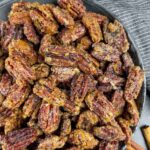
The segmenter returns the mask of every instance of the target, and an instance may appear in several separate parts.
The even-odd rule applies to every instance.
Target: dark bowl
[[[116,19],[121,22],[118,18],[114,17],[110,12],[103,7],[98,4],[99,3],[101,3],[94,0],[83,0],[88,10],[95,12],[100,13],[106,16],[112,21],[114,21]],[[129,52],[131,55],[135,64],[139,66],[144,70],[143,64],[139,53],[136,47],[134,40],[132,36],[126,27],[124,26],[125,29],[128,36],[128,38],[130,42],[130,48]],[[8,13],[10,10],[11,5],[15,2],[19,1],[21,0],[1,0],[0,5],[0,19],[5,20],[7,19]],[[140,115],[141,116],[143,108],[144,108],[144,104],[146,96],[146,79],[145,77],[144,82],[142,88],[137,100],[136,100],[138,108]],[[46,3],[50,2],[52,3],[56,3],[57,0],[25,0],[27,1],[34,2],[36,1],[42,3]],[[136,128],[135,126],[133,129],[133,132],[135,132]],[[126,146],[121,146],[123,147],[119,149],[124,149],[125,147]],[[124,25],[123,22],[122,24]]]

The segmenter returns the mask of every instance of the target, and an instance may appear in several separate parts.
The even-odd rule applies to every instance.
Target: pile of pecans
[[[130,143],[132,132],[131,128],[137,125],[139,118],[139,113],[136,104],[136,100],[140,92],[143,83],[144,75],[143,71],[139,66],[135,66],[129,53],[129,43],[123,26],[116,20],[112,23],[107,17],[87,10],[81,0],[58,0],[58,5],[26,2],[19,2],[12,5],[7,21],[0,21],[0,116],[0,143],[3,150],[53,150],[57,149],[68,150],[82,150],[86,149],[107,150],[118,150],[121,142]]]

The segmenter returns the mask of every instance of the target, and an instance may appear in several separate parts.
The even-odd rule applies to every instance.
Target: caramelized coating
[[[75,18],[81,18],[86,11],[86,9],[82,1],[83,0],[59,0],[57,1],[59,5],[59,6],[65,9]]]
[[[104,61],[115,62],[120,60],[120,52],[119,54],[118,50],[107,44],[105,44],[101,42],[102,43],[99,43],[95,44],[93,49],[92,53],[91,53],[93,57],[94,57],[98,60],[100,61]]]
[[[36,108],[41,102],[41,99],[37,96],[35,94],[31,94],[26,101],[23,107],[23,114],[22,112],[23,118],[25,118],[30,117],[33,113],[33,112]]]
[[[70,27],[74,26],[75,24],[74,20],[70,14],[69,13],[69,12],[64,9],[61,9],[61,8],[57,6],[58,7],[54,7],[53,6],[52,11],[55,17],[60,24],[65,26],[69,28]]]
[[[121,115],[123,113],[125,105],[125,101],[124,97],[123,93],[124,94],[122,90],[116,90],[113,95],[111,99],[111,101],[116,111],[115,115],[116,113],[116,117],[117,116]]]
[[[61,117],[61,112],[58,106],[54,106],[45,102],[43,102],[40,108],[40,110],[38,116],[38,123],[40,127],[45,134],[50,134],[57,130],[59,126]]]
[[[75,75],[80,73],[79,69],[78,68],[68,67],[57,67],[53,66],[52,68],[51,66],[52,76],[53,74],[56,78],[58,82],[66,82],[73,78]]]
[[[38,146],[37,150],[53,150],[61,148],[65,145],[67,138],[65,137],[61,137],[54,135],[51,136],[46,138],[40,141]]]
[[[75,41],[79,39],[85,35],[86,30],[84,26],[80,23],[77,22],[72,28],[68,29],[66,29],[66,28],[62,30],[59,36],[60,36],[60,39],[63,44],[70,44],[70,43]]]
[[[69,139],[69,143],[76,145],[84,149],[91,149],[95,148],[98,144],[98,140],[95,139],[92,134],[89,133],[81,129],[77,129],[73,131],[72,132],[70,135],[68,141]]]
[[[2,76],[0,83],[0,92],[3,96],[7,96],[8,92],[9,93],[12,83],[12,78],[8,73],[4,73]]]
[[[111,102],[109,102],[105,95],[102,92],[96,91],[93,92],[87,95],[86,100],[85,98],[86,105],[87,103],[88,108],[96,114],[97,114],[100,119],[101,120],[105,123],[107,123],[111,122],[114,118],[114,114],[115,110]]]
[[[80,115],[77,123],[76,128],[83,129],[89,131],[91,130],[93,126],[94,126],[98,123],[99,119],[97,115],[94,113],[88,110],[86,111],[81,114]]]
[[[94,43],[97,43],[103,40],[103,37],[101,29],[97,19],[95,17],[91,16],[89,17],[88,13],[84,15],[82,19],[82,21],[86,28],[87,28],[91,38]]]
[[[118,141],[114,141],[110,142],[102,141],[101,143],[100,141],[99,150],[118,150],[119,149],[119,145]]]
[[[36,64],[32,66],[33,71],[34,70],[36,78],[36,80],[40,80],[39,79],[48,77],[50,70],[49,66],[43,63],[39,64]]]
[[[51,77],[41,79],[34,85],[33,89],[33,93],[40,97],[41,98],[48,98],[50,95],[53,89],[55,88],[56,84],[56,78],[53,77],[55,76],[49,76]]]
[[[114,22],[115,23],[109,23],[106,25],[105,25],[103,33],[104,33],[104,37],[107,44],[108,43],[109,45],[113,45],[112,46],[117,48],[120,52],[124,53],[128,51],[129,49],[129,43],[127,37],[127,36],[123,27],[116,19]]]
[[[136,99],[137,99],[138,96],[142,87],[144,78],[144,73],[142,69],[140,67],[136,66],[134,67],[132,67],[129,72],[128,78],[126,83],[124,96],[126,101],[130,101]]]
[[[4,102],[3,101],[3,106],[4,106],[11,109],[19,108],[28,97],[30,90],[30,86],[28,85],[19,85],[15,83],[14,86],[13,84],[9,92],[9,93],[6,98]]]

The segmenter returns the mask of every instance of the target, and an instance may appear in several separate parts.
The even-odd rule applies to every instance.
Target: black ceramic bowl
[[[120,21],[119,19],[114,17],[110,12],[101,6],[100,6],[96,0],[83,0],[85,5],[86,5],[87,9],[94,12],[100,13],[106,16],[112,21],[114,21],[116,19]],[[137,49],[131,34],[129,33],[128,29],[125,28],[125,25],[124,27],[128,36],[128,38],[130,42],[130,48],[129,52],[131,55],[135,64],[139,66],[144,70],[143,64],[140,56]],[[11,5],[15,2],[19,1],[21,0],[1,0],[0,3],[0,20],[6,20],[8,15],[8,13],[10,10]],[[146,96],[146,80],[145,78],[139,97],[138,95],[138,99],[136,100],[138,108],[140,115],[141,116],[143,108],[144,108],[144,103]],[[27,1],[34,2],[36,1],[42,3],[56,3],[57,0],[25,0]],[[123,147],[119,149],[124,149],[125,147],[126,146],[121,146]],[[133,128],[133,132],[134,132],[136,128],[137,127]]]

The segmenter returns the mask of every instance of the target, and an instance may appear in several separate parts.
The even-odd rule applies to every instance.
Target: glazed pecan
[[[80,75],[75,76],[72,81],[71,83],[71,87],[70,100],[71,101],[77,105],[81,105],[79,104],[82,103],[84,99],[88,93],[88,92],[92,92],[96,87],[97,82],[96,82],[92,76],[82,74],[78,74]]]
[[[34,70],[36,78],[36,80],[38,80],[42,78],[48,77],[50,70],[49,66],[43,63],[39,64],[36,64],[32,66],[33,71]]]
[[[114,114],[115,110],[111,102],[109,102],[105,95],[102,92],[96,91],[93,92],[87,95],[86,99],[85,100],[86,103],[90,110],[94,112],[96,114],[97,114],[100,119],[101,120],[105,123],[111,122],[114,118]]]
[[[65,27],[70,27],[74,26],[75,23],[73,18],[72,17],[69,13],[69,12],[64,9],[61,9],[61,8],[57,6],[58,7],[53,7],[52,10],[53,13],[58,22],[62,25],[67,26]]]
[[[89,131],[91,130],[93,126],[97,124],[99,120],[98,116],[94,113],[88,110],[86,111],[81,114],[80,115],[77,123],[76,128],[83,129]]]
[[[86,31],[85,27],[80,23],[76,22],[78,23],[75,23],[75,24],[72,28],[68,29],[64,28],[66,29],[63,29],[59,35],[60,39],[63,44],[70,44],[70,43],[75,41],[79,39],[85,35]]]
[[[86,9],[82,1],[83,0],[58,0],[58,2],[59,6],[65,9],[75,18],[81,18],[86,11]]]
[[[20,107],[21,103],[22,105],[23,103],[27,98],[29,94],[30,90],[30,86],[28,84],[24,85],[19,85],[15,83],[15,84],[12,85],[10,90],[4,102],[3,101],[3,106],[8,107],[6,108],[14,109]]]
[[[67,140],[67,138],[65,137],[61,137],[54,135],[51,136],[46,138],[40,141],[38,146],[37,150],[49,150],[47,149],[52,150],[53,150],[62,148],[65,144]]]
[[[102,43],[99,43],[95,44],[93,49],[92,53],[91,53],[93,57],[94,57],[98,60],[100,61],[104,61],[115,62],[120,60],[120,52],[119,54],[118,50],[107,44],[105,44],[101,42]]]
[[[129,49],[129,43],[127,37],[127,36],[122,25],[116,20],[115,19],[114,23],[109,23],[108,25],[108,23],[105,25],[103,33],[104,33],[104,37],[106,42],[107,43],[112,46],[117,48],[119,51],[124,53],[128,51]]]
[[[125,101],[124,97],[123,93],[124,94],[122,90],[116,90],[113,95],[111,99],[111,101],[116,111],[115,115],[116,113],[116,117],[117,116],[122,114],[124,110],[125,105]]]
[[[118,150],[119,148],[119,143],[116,141],[108,142],[106,141],[102,141],[101,143],[100,141],[99,150]]]
[[[41,98],[48,98],[50,95],[53,89],[55,88],[56,84],[56,78],[53,77],[55,76],[49,76],[51,77],[41,79],[34,85],[33,89],[33,93],[40,97]]]
[[[81,129],[77,129],[73,131],[72,131],[70,135],[69,136],[69,140],[68,138],[69,143],[79,146],[84,149],[91,149],[95,148],[98,144],[99,143],[97,139],[95,139],[93,135],[88,132],[85,131]]]
[[[88,13],[84,15],[82,19],[82,21],[86,28],[87,28],[93,42],[96,43],[97,43],[103,40],[103,37],[101,29],[97,19],[95,17],[91,16],[89,17]]]
[[[0,83],[0,92],[3,96],[7,96],[7,94],[8,94],[12,84],[12,78],[8,73],[4,73],[2,76]]]
[[[47,134],[50,134],[58,129],[60,122],[61,116],[61,112],[58,106],[54,106],[50,104],[46,103],[48,102],[43,102],[40,108],[40,110],[38,116],[38,123],[40,127],[43,131],[44,132]]]
[[[32,143],[37,139],[37,133],[35,129],[31,128],[23,128],[25,129],[21,129],[14,131],[13,131],[7,134],[6,138],[6,142],[4,146],[4,149],[9,150],[20,150],[25,148]]]
[[[74,77],[75,75],[80,73],[79,69],[78,68],[68,67],[59,67],[53,66],[52,68],[51,66],[52,76],[53,74],[56,78],[58,82],[64,82],[68,81]]]
[[[31,116],[36,108],[41,102],[41,99],[37,96],[35,94],[31,94],[26,101],[24,105],[22,111],[23,109],[23,115],[22,113],[24,119],[25,118],[26,118]]]
[[[130,101],[136,99],[137,99],[138,96],[143,84],[144,77],[144,73],[142,69],[140,67],[136,66],[134,67],[132,67],[129,72],[128,78],[126,83],[124,96],[126,101]]]

